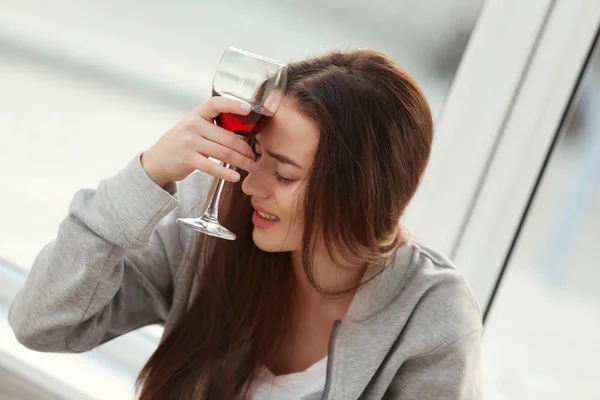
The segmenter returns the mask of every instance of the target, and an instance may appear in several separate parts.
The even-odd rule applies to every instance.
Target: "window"
[[[597,355],[600,351],[597,334],[600,323],[600,289],[597,252],[600,241],[600,120],[597,110],[600,105],[600,57],[596,51],[579,86],[581,92],[572,101],[569,111],[533,199],[487,320],[484,338],[484,353],[486,357],[486,392],[489,400],[552,399],[591,399],[600,397],[600,370],[597,365]]]

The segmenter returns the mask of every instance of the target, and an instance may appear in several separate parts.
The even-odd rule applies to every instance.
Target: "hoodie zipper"
[[[325,385],[321,399],[321,400],[325,400],[329,393],[331,381],[331,372],[333,360],[333,353],[335,340],[338,329],[341,322],[340,320],[336,320],[334,323],[329,343],[328,350],[328,356],[326,372],[326,376]]]

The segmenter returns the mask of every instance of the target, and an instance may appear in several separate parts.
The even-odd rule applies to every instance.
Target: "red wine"
[[[226,92],[221,92],[213,90],[213,96],[221,96],[230,97],[251,105],[251,112],[247,115],[241,115],[230,113],[223,113],[218,115],[215,119],[217,125],[236,134],[243,136],[247,139],[249,139],[257,135],[271,119],[273,114],[262,106]]]

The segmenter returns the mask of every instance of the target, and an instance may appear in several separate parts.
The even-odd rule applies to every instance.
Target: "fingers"
[[[195,150],[197,157],[193,158],[194,168],[216,177],[232,182],[236,182],[241,178],[239,173],[209,160],[208,157],[220,160],[226,163],[250,172],[254,171],[257,167],[254,152],[247,142],[233,133],[213,124],[213,119],[223,113],[230,113],[242,115],[248,115],[251,109],[250,105],[234,99],[225,97],[213,97],[197,107],[192,112],[182,123],[181,127],[187,132],[186,139],[186,148]]]
[[[201,116],[204,119],[211,122],[215,118],[222,113],[232,113],[242,115],[247,115],[251,111],[251,107],[249,104],[227,97],[217,96],[211,98],[194,109],[194,112]]]
[[[247,142],[231,132],[212,124],[202,128],[202,136],[212,142],[222,145],[235,151],[248,158],[255,159],[255,153]]]
[[[205,156],[214,158],[242,169],[251,172],[255,170],[257,166],[253,158],[250,158],[231,148],[209,140],[202,138],[199,144],[200,152]]]
[[[195,161],[194,164],[195,169],[204,172],[217,178],[220,178],[230,182],[236,182],[240,180],[240,174],[237,172],[215,163],[199,153],[197,153],[198,156]]]

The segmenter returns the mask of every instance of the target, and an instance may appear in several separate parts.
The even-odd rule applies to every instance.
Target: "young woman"
[[[138,155],[116,175],[101,182],[96,190],[79,190],[55,239],[38,255],[26,283],[12,304],[8,319],[20,343],[38,351],[83,352],[144,325],[159,323],[166,327],[160,344],[139,375],[138,384],[140,399],[442,399],[479,399],[481,315],[465,280],[448,259],[405,235],[398,221],[417,188],[429,157],[433,130],[430,109],[419,87],[395,62],[379,52],[364,50],[330,54],[289,65],[286,96],[276,115],[251,145],[211,123],[220,112],[249,113],[248,108],[228,98],[213,98],[196,108],[145,152]],[[211,175],[231,180],[222,202],[222,223],[239,235],[236,241],[219,240],[178,226],[177,217],[195,215],[209,191]],[[240,176],[206,159],[219,158],[246,171]]]

